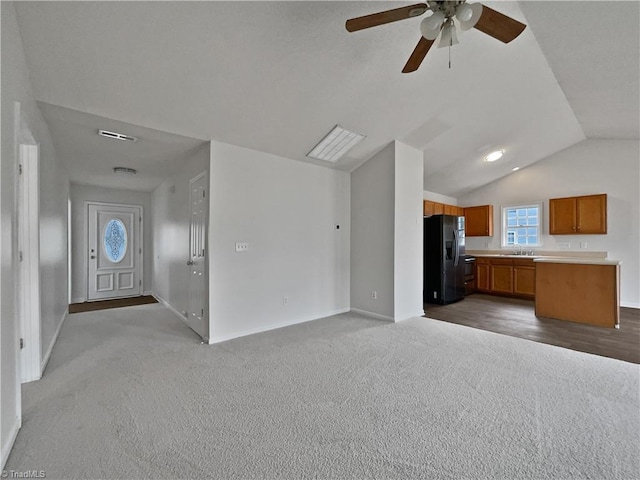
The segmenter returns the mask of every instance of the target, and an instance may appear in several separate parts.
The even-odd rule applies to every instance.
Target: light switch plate
[[[240,252],[247,251],[248,249],[248,243],[244,242],[236,242],[235,246],[236,252]]]

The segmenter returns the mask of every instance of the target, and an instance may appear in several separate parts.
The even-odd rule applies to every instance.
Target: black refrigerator
[[[424,218],[424,268],[423,297],[425,302],[443,304],[454,302],[464,298],[465,292],[465,240],[464,217],[448,215],[435,215]]]

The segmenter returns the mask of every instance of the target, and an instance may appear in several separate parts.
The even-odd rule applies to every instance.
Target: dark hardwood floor
[[[540,317],[536,317],[534,311],[534,301],[485,295],[476,293],[468,296],[462,301],[447,305],[424,304],[425,316],[435,319],[522,338],[575,350],[640,364],[640,310],[629,308],[621,308],[620,328],[616,329],[600,327]]]
[[[69,307],[69,314],[107,309],[124,307],[155,303],[158,303],[154,297],[149,295],[141,295],[143,296],[116,299],[70,304]]]

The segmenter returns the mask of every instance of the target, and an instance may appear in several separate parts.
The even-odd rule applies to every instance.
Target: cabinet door
[[[513,293],[523,295],[534,297],[535,293],[535,267],[521,266],[514,266],[513,279],[514,277]]]
[[[475,279],[476,287],[478,291],[488,292],[490,289],[490,265],[487,263],[476,263],[476,270]]]
[[[458,206],[454,207],[454,211],[453,215],[462,216],[464,216],[464,209],[461,207],[456,207]]]
[[[513,293],[513,285],[512,281],[513,275],[513,267],[509,265],[491,265],[491,291],[503,293]]]
[[[464,207],[465,225],[465,234],[467,237],[474,236],[493,236],[493,205],[486,205],[484,206]]]
[[[454,207],[450,205],[444,204],[444,214],[447,215],[454,215],[453,211]]]
[[[440,215],[444,214],[444,205],[441,203],[434,202],[434,215]]]
[[[424,200],[423,203],[423,215],[426,216],[430,216],[434,215],[434,202],[428,200]]]
[[[607,234],[607,211],[606,194],[600,195],[595,195],[576,197],[576,203],[577,219],[576,232],[582,234]]]
[[[550,214],[549,225],[549,231],[551,235],[564,234],[571,234],[576,233],[576,197],[571,197],[569,198],[558,198],[549,200],[549,210]]]

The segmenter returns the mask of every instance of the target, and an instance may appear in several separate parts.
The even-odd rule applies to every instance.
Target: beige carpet
[[[198,337],[160,304],[76,314],[66,320],[43,380],[24,386],[24,422],[6,468],[14,471],[43,470],[48,478],[321,478],[634,479],[640,477],[639,366],[421,317],[393,325],[349,313],[210,346],[199,344]]]

